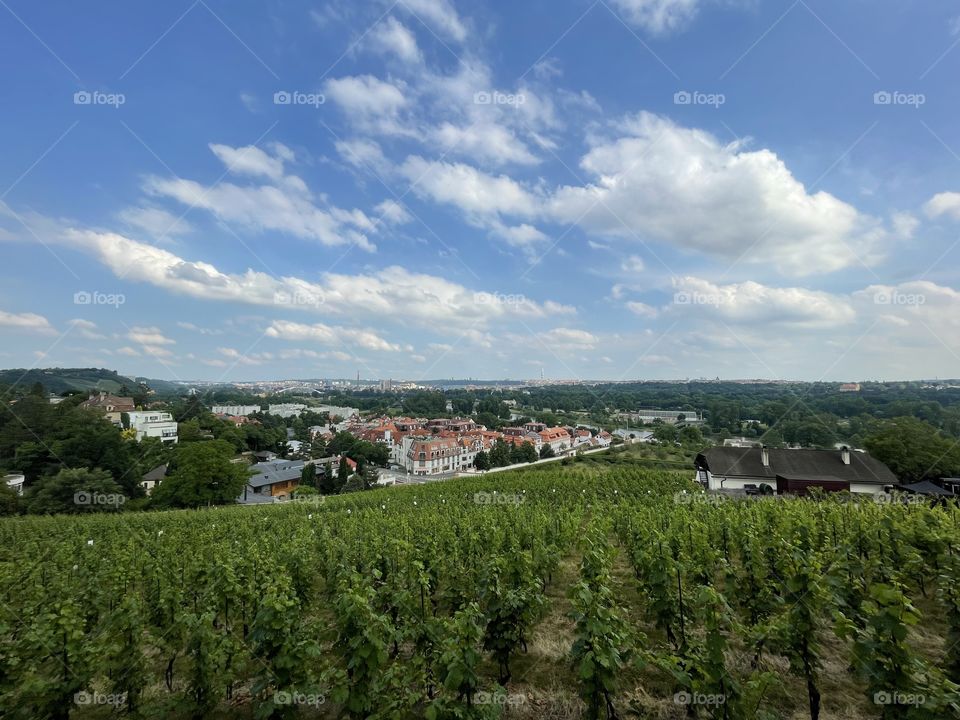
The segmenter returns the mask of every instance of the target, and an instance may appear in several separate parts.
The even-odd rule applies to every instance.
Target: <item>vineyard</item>
[[[7,718],[203,717],[494,718],[947,718],[960,716],[960,513],[957,508],[838,498],[815,500],[720,500],[702,495],[683,472],[577,465],[385,490],[266,507],[5,520],[0,526],[0,716]]]

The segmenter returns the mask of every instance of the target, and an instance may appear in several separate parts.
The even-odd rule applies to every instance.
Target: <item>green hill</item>
[[[14,369],[0,370],[0,385],[23,387],[28,388],[38,382],[42,384],[46,391],[58,394],[70,391],[81,391],[100,390],[116,394],[124,385],[131,390],[138,386],[135,379],[120,375],[115,371],[102,368],[51,368],[23,369]]]

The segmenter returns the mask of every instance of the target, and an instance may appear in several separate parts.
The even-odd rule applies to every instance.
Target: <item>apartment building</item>
[[[171,413],[159,411],[133,411],[128,413],[130,428],[136,431],[136,439],[139,441],[146,437],[157,437],[163,442],[178,443],[178,426]]]

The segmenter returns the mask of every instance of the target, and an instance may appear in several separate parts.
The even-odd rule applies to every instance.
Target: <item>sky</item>
[[[817,380],[922,379],[960,377],[960,93],[960,6],[946,0],[794,0],[397,0],[238,3],[225,0],[171,0],[155,3],[0,0],[0,367],[108,367],[125,374],[186,381],[342,377],[409,379],[462,378],[634,379],[749,378]]]

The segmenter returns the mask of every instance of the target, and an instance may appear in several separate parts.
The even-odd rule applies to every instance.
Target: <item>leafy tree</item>
[[[211,441],[180,446],[177,450],[166,478],[152,493],[152,503],[161,507],[196,507],[204,505],[233,503],[241,495],[249,475],[248,465],[232,462],[233,450],[229,444],[220,440]]]
[[[311,464],[305,464],[302,470],[300,484],[301,487],[307,487],[317,489],[318,481],[315,465]]]
[[[910,483],[929,478],[960,475],[960,451],[955,442],[943,436],[929,423],[910,417],[899,417],[892,420],[884,422],[865,439],[865,447],[875,457],[883,462],[904,482]]]
[[[479,470],[483,471],[490,469],[490,461],[488,453],[482,450],[477,453],[474,462],[474,467]]]
[[[541,459],[551,458],[555,457],[555,452],[551,444],[546,443],[542,445],[539,455]]]
[[[336,492],[338,485],[338,479],[334,474],[332,467],[332,462],[328,461],[324,467],[324,471],[320,477],[318,490],[319,489],[322,495],[330,495]]]
[[[30,512],[39,514],[95,512],[121,509],[126,499],[122,488],[111,478],[110,474],[102,470],[64,469],[55,475],[43,477],[31,488],[25,500]]]

